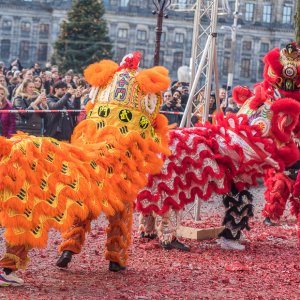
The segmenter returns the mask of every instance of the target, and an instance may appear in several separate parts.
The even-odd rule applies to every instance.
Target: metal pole
[[[212,46],[209,53],[208,60],[210,62],[212,62],[208,65],[207,78],[207,83],[205,89],[204,98],[205,96],[205,101],[204,112],[202,121],[204,122],[208,120],[209,110],[209,102],[211,90],[212,77],[213,67],[214,55],[214,51],[216,44],[217,28],[218,8],[218,0],[214,0],[211,15],[211,29],[210,33],[212,38],[212,42],[211,44]]]
[[[159,65],[160,51],[160,46],[162,31],[163,16],[163,12],[161,9],[157,15],[157,26],[155,30],[156,34],[155,48],[154,59],[154,66],[158,66]]]
[[[200,10],[200,6],[201,8],[200,1],[201,0],[199,0],[196,2],[196,6],[194,18],[193,31],[192,49],[191,66],[191,82],[194,82],[195,75],[196,71],[197,51],[199,33],[200,15],[201,17]]]
[[[196,0],[195,9],[194,20],[193,29],[192,50],[191,63],[190,61],[191,67],[191,78],[190,82],[193,83],[195,78],[197,57],[198,42],[199,34],[199,28],[201,13],[200,8],[201,10],[200,0]],[[193,106],[192,104],[188,106],[187,107],[187,116],[191,116]],[[186,124],[182,125],[183,126],[190,127],[191,125],[191,119],[190,117],[186,119]],[[191,95],[191,85],[190,83],[189,90],[189,95]]]
[[[216,32],[217,28],[218,8],[218,0],[214,0],[211,13],[211,27],[209,39],[210,43],[210,51],[208,54],[208,61],[212,63],[208,64],[207,75],[205,91],[204,96],[205,94],[205,101],[204,112],[202,121],[204,122],[207,121],[209,112],[209,104],[211,88],[212,78],[212,73],[214,68],[216,71],[216,63],[215,59],[216,49],[216,38],[217,34]],[[196,201],[195,206],[195,221],[199,221],[200,220],[200,216],[201,200],[197,198],[195,201]]]
[[[152,12],[154,15],[157,14],[157,25],[155,30],[156,34],[155,48],[154,51],[154,66],[155,66],[159,65],[160,49],[161,38],[162,32],[163,17],[168,17],[167,13],[166,15],[165,13],[171,3],[171,0],[152,0],[155,7],[156,8]]]
[[[215,90],[218,91],[219,91],[219,87],[218,72],[217,55],[217,49],[216,44],[215,42],[214,53],[214,72],[215,86]],[[220,93],[216,92],[216,103],[217,111],[219,114],[220,110],[220,101],[219,94]]]
[[[184,127],[184,126],[186,122],[189,109],[192,105],[194,95],[200,76],[206,61],[209,48],[211,44],[212,38],[211,34],[208,38],[203,52],[202,55],[198,69],[193,82],[192,87],[190,91],[189,96],[185,110],[180,124],[180,127]]]
[[[233,81],[233,75],[235,59],[236,49],[236,36],[237,24],[239,16],[239,0],[236,0],[235,3],[235,10],[233,14],[234,14],[233,24],[231,28],[231,54],[228,68],[228,72],[227,89],[228,90],[232,89]]]

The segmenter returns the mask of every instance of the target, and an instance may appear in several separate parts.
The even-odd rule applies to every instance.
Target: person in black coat
[[[74,118],[80,113],[68,112],[53,112],[47,113],[46,122],[46,127],[45,136],[53,137],[58,140],[69,141],[73,132],[76,123]],[[59,81],[54,84],[53,89],[53,94],[47,95],[47,102],[49,109],[57,110],[80,109],[80,100],[82,92],[80,88],[74,90],[73,88],[69,88],[66,82]]]

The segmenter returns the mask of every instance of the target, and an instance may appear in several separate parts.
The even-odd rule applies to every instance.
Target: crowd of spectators
[[[83,108],[87,100],[90,88],[83,78],[81,74],[76,74],[71,70],[63,74],[59,72],[59,67],[48,63],[42,68],[37,62],[30,68],[24,68],[17,58],[7,67],[0,61],[0,102],[1,110],[24,110],[27,112],[11,113],[0,113],[1,124],[1,134],[8,138],[17,131],[21,131],[36,136],[46,136],[55,138],[59,140],[64,140],[69,141],[74,128],[79,119],[84,117],[82,113],[76,112],[67,112],[66,110],[79,110]],[[49,112],[44,110],[64,110],[61,112]],[[46,112],[36,112],[36,110],[41,111]]]
[[[183,113],[187,104],[189,96],[189,88],[188,83],[177,82],[173,82],[169,90],[165,91],[163,95],[163,104],[161,109],[165,114],[168,120],[169,124],[176,124],[176,127],[180,125]],[[220,103],[220,109],[225,115],[229,113],[234,113],[238,112],[239,108],[237,104],[233,99],[231,91],[228,91],[224,88],[220,88],[218,92]],[[196,103],[192,108],[192,116],[191,121],[193,125],[203,121],[203,117],[205,104],[204,92],[199,92]],[[208,121],[214,124],[214,117],[217,112],[216,98],[216,94],[213,90],[210,95],[208,113]]]
[[[10,113],[0,113],[0,123],[2,135],[9,138],[17,131],[22,131],[35,136],[46,136],[55,138],[59,140],[64,140],[69,141],[76,124],[85,117],[85,112],[68,112],[65,110],[78,110],[83,109],[88,99],[90,88],[83,78],[81,74],[77,74],[70,70],[64,74],[61,74],[57,65],[46,64],[43,68],[36,62],[31,68],[24,68],[17,58],[7,67],[0,61],[0,110],[25,110],[28,112]],[[161,110],[166,116],[170,125],[179,126],[189,97],[189,83],[174,81],[168,91],[163,94],[163,102]],[[237,112],[238,108],[232,97],[231,92],[221,87],[219,91],[220,107],[224,114]],[[197,99],[199,104],[193,107],[192,111],[193,115],[192,120],[192,125],[202,121],[205,101],[203,94],[200,92]],[[209,114],[208,121],[214,123],[214,116],[216,112],[216,94],[212,91],[209,101]],[[47,111],[43,112],[35,112],[29,113],[30,110]],[[49,110],[62,110],[62,112],[48,112]]]

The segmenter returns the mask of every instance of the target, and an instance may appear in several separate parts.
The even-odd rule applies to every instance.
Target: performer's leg
[[[24,284],[23,279],[17,277],[14,272],[19,269],[25,269],[29,261],[28,255],[29,247],[25,246],[10,246],[8,243],[6,247],[6,252],[4,256],[0,261],[0,268],[3,268],[3,272],[0,273],[0,286],[20,286]]]
[[[178,212],[170,209],[168,212],[161,216],[157,215],[156,216],[156,228],[161,247],[168,250],[175,249],[183,251],[190,251],[190,248],[185,245],[178,240],[177,237],[177,228],[179,224],[178,219]],[[176,214],[172,221],[172,214]]]
[[[133,204],[128,202],[124,203],[125,207],[123,211],[116,212],[114,216],[109,217],[109,225],[107,229],[107,234],[106,251],[105,255],[106,259],[110,261],[109,270],[115,272],[126,269],[125,268],[128,256],[127,251],[130,245],[131,241],[132,228],[133,208]]]
[[[138,231],[141,237],[144,238],[154,239],[157,236],[155,226],[155,218],[152,211],[151,213],[140,213],[139,218],[139,227]]]
[[[218,235],[221,239],[221,247],[224,249],[229,249],[244,250],[245,247],[239,243],[241,232],[244,229],[251,230],[248,224],[249,218],[253,216],[252,196],[249,191],[244,190],[239,193],[233,189],[232,192],[223,197],[223,202],[226,210],[225,215],[223,222],[223,225],[225,225],[225,229]]]
[[[64,240],[65,240],[59,247],[59,251],[62,252],[61,256],[57,262],[56,265],[59,267],[63,268],[67,268],[68,265],[72,258],[73,253],[74,254],[79,254],[85,241],[85,234],[90,231],[91,218],[89,218],[84,221],[79,221],[75,222],[73,226],[65,233],[63,235]]]

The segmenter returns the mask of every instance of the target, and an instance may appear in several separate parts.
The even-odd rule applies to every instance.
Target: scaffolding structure
[[[215,86],[215,91],[219,91],[218,77],[217,54],[217,46],[216,42],[217,34],[217,23],[218,15],[225,15],[231,12],[227,0],[197,0],[195,1],[185,1],[188,2],[195,2],[186,4],[186,9],[195,11],[194,12],[193,41],[191,63],[191,79],[189,97],[181,123],[179,127],[189,127],[193,126],[192,119],[194,115],[199,115],[199,110],[200,106],[204,105],[204,108],[202,118],[202,122],[207,121],[209,113],[209,101],[213,82]],[[197,198],[193,205],[187,209],[185,213],[192,215],[197,222],[200,218],[200,200]],[[178,0],[176,1],[172,1],[171,9],[178,11],[183,11],[184,9],[183,1]],[[220,111],[220,102],[218,94],[216,92],[216,99],[217,111]],[[204,103],[200,103],[200,95],[203,100],[204,98]]]

